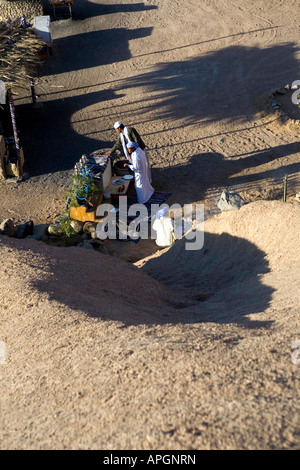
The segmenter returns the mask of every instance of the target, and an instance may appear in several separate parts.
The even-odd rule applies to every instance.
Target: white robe
[[[144,151],[139,147],[131,154],[131,158],[132,164],[128,167],[135,172],[135,187],[137,195],[138,203],[144,204],[148,201],[154,192],[154,189],[151,185],[149,179],[149,167],[146,155]]]
[[[132,142],[130,138],[129,139],[128,129],[126,125],[120,135],[122,145],[125,157],[129,160],[130,163],[132,163],[131,157],[127,150],[125,138],[126,136],[127,142]],[[147,150],[145,149],[143,150],[146,156],[147,168],[147,172],[149,180],[150,184],[152,180],[151,173],[151,169],[149,160],[147,152]]]
[[[173,223],[170,217],[166,217],[165,216],[158,218],[154,221],[153,225],[153,229],[157,232],[156,243],[158,246],[162,247],[166,247],[172,245],[177,237],[176,236],[176,232],[175,232]]]
[[[131,141],[128,135],[128,131],[127,127],[124,127],[123,132],[123,133],[121,132],[120,136],[123,149],[125,157],[131,162],[131,158],[127,150],[125,139],[126,136],[127,142],[131,142]]]

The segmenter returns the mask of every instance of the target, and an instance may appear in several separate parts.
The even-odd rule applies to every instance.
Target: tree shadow
[[[291,78],[299,75],[299,65],[297,59],[297,46],[293,42],[263,49],[256,47],[232,46],[207,53],[180,61],[169,63],[158,63],[153,71],[138,75],[128,80],[125,88],[136,88],[141,87],[150,93],[155,93],[156,100],[150,107],[149,112],[155,111],[156,116],[164,121],[181,120],[186,124],[195,124],[205,119],[205,123],[214,122],[222,120],[248,122],[254,113],[253,104],[254,97],[271,89],[290,82]],[[122,82],[118,88],[122,90]]]
[[[299,143],[291,143],[282,145],[266,150],[254,152],[247,154],[240,154],[239,158],[231,159],[227,159],[220,153],[210,152],[195,154],[188,159],[186,164],[175,165],[165,168],[152,168],[152,175],[153,181],[157,188],[167,191],[171,193],[169,200],[172,204],[177,202],[181,204],[187,204],[204,199],[208,190],[212,188],[224,188],[239,184],[247,183],[271,177],[276,178],[282,182],[283,173],[292,175],[300,171],[300,163],[284,166],[278,168],[256,173],[251,175],[248,174],[240,176],[239,173],[247,169],[258,167],[269,162],[300,152]],[[180,201],[175,199],[177,194],[180,194]]]
[[[43,65],[39,72],[44,76],[71,72],[119,62],[127,60],[131,58],[131,54],[129,48],[129,41],[132,40],[150,36],[152,32],[152,27],[140,28],[132,30],[121,28],[102,30],[63,37],[54,41],[53,54]]]
[[[79,134],[73,130],[71,123],[71,116],[79,110],[86,107],[102,101],[106,101],[117,98],[112,90],[106,91],[99,91],[77,96],[68,97],[63,99],[57,99],[45,102],[41,108],[34,108],[30,105],[26,104],[16,106],[18,126],[20,131],[21,143],[24,150],[25,159],[24,170],[34,176],[46,173],[54,173],[58,171],[68,170],[74,167],[74,165],[84,153],[89,153],[99,148],[110,147],[110,143]]]
[[[41,108],[33,108],[31,104],[18,105],[16,109],[21,142],[24,150],[25,158],[24,169],[33,175],[70,169],[82,154],[104,147],[110,147],[111,143],[88,136],[88,132],[83,135],[79,135],[71,128],[71,116],[77,111],[90,105],[107,101],[116,98],[115,92],[111,89],[106,91],[96,91],[76,96],[55,99],[44,102]],[[129,40],[147,36],[151,34],[152,28],[142,28],[134,30],[128,30],[124,28],[102,31],[70,36],[59,39],[52,57],[39,69],[39,73],[44,76],[72,71],[120,61],[130,58]]]
[[[87,18],[112,14],[125,12],[124,13],[141,12],[151,10],[159,8],[154,5],[145,5],[144,2],[139,2],[131,4],[104,4],[94,3],[87,0],[75,0],[72,9],[72,14],[73,20],[83,20]],[[49,4],[47,0],[43,0],[43,6],[44,14],[52,16],[52,20],[54,20],[53,8]],[[64,15],[60,15],[60,8],[58,7],[56,10],[57,19],[65,18],[65,11],[61,11]],[[68,11],[68,6],[64,10]]]

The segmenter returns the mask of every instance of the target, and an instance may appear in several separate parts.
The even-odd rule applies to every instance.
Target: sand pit
[[[184,250],[184,240],[165,250],[138,244],[127,255],[136,265],[120,260],[125,252],[111,246],[112,257],[78,248],[57,248],[37,241],[0,238],[0,299],[1,383],[5,384],[1,399],[0,449],[164,449],[168,450],[237,449],[295,449],[300,447],[299,394],[300,366],[295,345],[300,339],[299,310],[299,203],[294,200],[299,189],[299,127],[282,123],[274,110],[267,106],[269,91],[299,79],[299,2],[278,0],[206,0],[200,1],[163,0],[90,2],[77,0],[73,8],[74,20],[64,19],[53,22],[53,54],[42,66],[36,86],[40,107],[32,108],[29,90],[16,96],[17,117],[25,155],[27,178],[21,184],[3,180],[0,185],[0,220],[10,217],[19,222],[51,223],[65,207],[64,197],[72,168],[82,154],[113,145],[115,138],[113,123],[120,119],[138,129],[148,146],[155,189],[171,192],[168,204],[204,203],[206,214],[204,247],[196,253]],[[239,212],[221,213],[216,208],[222,190],[228,187],[239,192],[248,202]],[[288,203],[282,203],[282,174],[288,174]]]

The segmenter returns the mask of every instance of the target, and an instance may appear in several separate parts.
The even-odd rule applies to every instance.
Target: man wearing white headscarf
[[[135,188],[136,190],[138,203],[144,204],[149,200],[154,192],[154,189],[151,185],[149,179],[147,161],[146,156],[144,151],[139,147],[137,142],[128,142],[127,145],[127,150],[130,156],[131,162],[128,166],[134,172],[135,176]]]
[[[179,236],[178,235],[173,222],[169,215],[169,211],[168,207],[164,207],[164,208],[158,211],[152,227],[157,233],[156,240],[156,244],[161,247],[171,246]]]
[[[125,157],[131,162],[131,157],[127,150],[127,143],[133,142],[137,142],[140,149],[144,151],[146,158],[147,168],[147,172],[150,183],[151,183],[151,172],[149,160],[145,144],[137,130],[133,127],[125,126],[119,121],[114,123],[114,128],[119,135],[119,137],[114,145],[110,151],[106,152],[106,155],[110,155],[118,149],[122,147],[124,152]]]

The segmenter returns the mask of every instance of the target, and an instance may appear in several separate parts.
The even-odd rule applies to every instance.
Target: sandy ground
[[[182,239],[169,250],[157,251],[155,245],[135,244],[140,260],[134,265],[118,258],[75,248],[56,248],[36,241],[1,238],[1,340],[5,346],[5,363],[0,365],[1,380],[6,390],[1,396],[1,449],[287,449],[300,448],[299,395],[299,366],[291,344],[299,339],[299,205],[293,197],[300,190],[299,125],[281,122],[270,103],[269,92],[299,79],[299,2],[278,0],[201,1],[163,0],[91,2],[76,0],[73,18],[53,22],[53,54],[42,66],[36,88],[40,106],[34,109],[26,92],[21,92],[15,101],[29,179],[18,184],[11,181],[0,182],[0,220],[11,216],[17,221],[51,222],[65,207],[63,199],[73,165],[83,153],[110,146],[114,141],[113,123],[118,119],[137,128],[148,145],[155,188],[171,192],[168,203],[204,203],[206,210],[204,249],[195,252],[186,250]],[[228,187],[241,193],[248,204],[237,212],[219,214],[216,205],[222,190]],[[281,106],[297,120],[299,110],[281,96]],[[288,203],[282,203],[282,174],[288,174]],[[127,243],[110,251],[118,257],[129,259]]]

